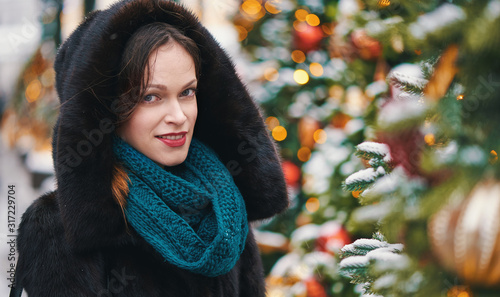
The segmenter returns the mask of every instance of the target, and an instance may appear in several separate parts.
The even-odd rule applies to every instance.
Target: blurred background
[[[269,133],[279,145],[291,201],[290,210],[274,218],[254,225],[265,268],[269,297],[385,296],[500,297],[500,174],[497,153],[500,149],[500,1],[376,0],[185,0],[180,2],[192,9],[232,57],[238,72],[264,113]],[[90,10],[107,8],[114,0],[0,0],[0,202],[0,266],[0,294],[7,297],[9,260],[8,193],[16,193],[16,228],[26,207],[41,194],[55,188],[51,155],[51,132],[58,110],[53,64],[57,49]]]

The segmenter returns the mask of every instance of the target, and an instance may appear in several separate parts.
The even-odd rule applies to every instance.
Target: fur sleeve
[[[22,285],[30,297],[59,297],[100,296],[105,284],[103,269],[104,265],[100,255],[96,254],[76,255],[71,252],[64,238],[64,233],[55,199],[55,192],[44,195],[34,202],[23,215],[19,228],[18,241],[19,258],[16,273],[17,284]]]

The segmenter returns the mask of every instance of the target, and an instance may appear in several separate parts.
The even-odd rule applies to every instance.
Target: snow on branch
[[[356,154],[358,156],[368,160],[374,157],[383,158],[389,154],[389,148],[386,144],[373,142],[364,142],[357,145],[356,148],[357,149]]]

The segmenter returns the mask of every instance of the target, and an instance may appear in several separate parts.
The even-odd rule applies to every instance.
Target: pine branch
[[[362,143],[357,145],[355,155],[366,160],[369,160],[373,158],[383,159],[385,157],[390,154],[389,152],[389,148],[386,144],[373,142],[364,142]]]
[[[416,77],[409,76],[398,72],[391,72],[387,78],[389,84],[395,86],[399,88],[405,92],[417,95],[423,95],[423,91],[428,82],[428,80]]]
[[[345,181],[343,185],[344,190],[349,191],[361,191],[366,189],[374,183],[376,179],[380,176],[385,175],[386,172],[382,165],[375,170],[374,168],[368,168],[354,173],[348,177]]]

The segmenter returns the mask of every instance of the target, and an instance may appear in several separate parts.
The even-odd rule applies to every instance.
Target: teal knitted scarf
[[[229,172],[211,149],[193,137],[185,163],[164,169],[126,143],[118,137],[114,137],[114,152],[118,159],[125,167],[129,177],[129,194],[125,211],[128,222],[151,246],[163,256],[166,261],[178,267],[200,274],[211,277],[224,274],[232,269],[243,251],[248,231],[247,216],[244,201]]]

